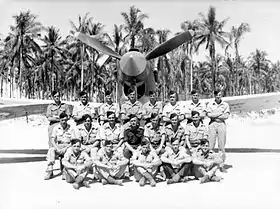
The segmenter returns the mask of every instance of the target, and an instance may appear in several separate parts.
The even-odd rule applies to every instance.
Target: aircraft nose
[[[133,51],[131,51],[122,56],[121,60],[120,61],[120,65],[121,71],[125,74],[129,76],[135,76],[139,75],[145,70],[146,66],[146,60],[144,56],[139,52]]]

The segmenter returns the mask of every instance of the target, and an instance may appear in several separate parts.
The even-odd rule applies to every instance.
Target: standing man
[[[83,91],[81,91],[79,95],[80,96],[80,100],[81,102],[77,105],[74,106],[73,111],[73,115],[72,113],[73,118],[76,123],[77,126],[83,123],[82,117],[84,116],[82,115],[88,114],[93,118],[95,118],[95,110],[94,106],[92,106],[89,102],[88,96],[87,92]]]
[[[152,150],[150,149],[150,145],[149,141],[145,139],[141,143],[141,147],[138,151],[134,152],[131,162],[134,166],[135,167],[134,171],[134,175],[137,182],[139,181],[139,186],[145,186],[147,180],[150,184],[153,188],[154,187],[156,186],[156,182],[154,178],[158,169],[158,167],[161,163],[161,161],[157,154]]]
[[[163,168],[166,176],[168,178],[167,183],[168,184],[178,183],[178,182],[186,176],[189,169],[191,169],[191,164],[190,164],[192,160],[191,156],[187,154],[187,150],[182,146],[180,146],[179,141],[178,139],[174,138],[173,138],[171,142],[171,146],[166,147],[166,150],[161,157],[162,165]]]
[[[161,120],[162,115],[163,105],[161,101],[157,101],[157,97],[156,92],[152,91],[149,91],[149,101],[144,104],[143,107],[143,118],[146,122],[150,122],[148,121],[150,118],[152,113],[155,113]]]
[[[69,106],[66,104],[61,102],[60,97],[60,92],[54,90],[52,93],[52,96],[54,101],[55,102],[48,105],[47,109],[46,116],[49,121],[48,133],[49,141],[48,143],[50,148],[52,146],[51,143],[51,137],[54,126],[56,126],[60,121],[59,115],[63,112],[70,116],[71,115]]]
[[[184,115],[182,111],[183,111],[182,105],[178,102],[178,94],[176,92],[172,91],[170,91],[169,94],[169,103],[168,103],[164,106],[162,115],[163,117],[163,122],[166,123],[166,122],[170,122],[170,115],[173,113],[177,114],[180,121],[184,120]]]
[[[72,139],[71,141],[71,145],[72,145],[66,152],[62,161],[63,167],[64,165],[64,170],[66,178],[66,182],[69,183],[73,183],[73,187],[78,190],[82,185],[88,188],[90,187],[89,182],[85,180],[86,176],[87,176],[92,165],[92,161],[86,152],[82,151],[81,146],[81,141],[78,139]]]
[[[128,91],[128,99],[130,99],[123,104],[122,104],[120,113],[120,117],[124,124],[129,121],[129,115],[134,115],[138,118],[139,122],[142,118],[142,106],[141,102],[137,101],[136,98],[136,92],[134,88],[130,88]]]
[[[47,167],[46,174],[44,179],[47,180],[53,177],[53,166],[55,162],[55,158],[58,157],[63,157],[67,150],[71,145],[70,143],[72,138],[76,138],[74,129],[66,122],[70,119],[66,113],[62,112],[59,117],[60,119],[60,123],[56,126],[54,127],[51,138],[51,146],[48,151],[47,156]],[[63,180],[64,179],[64,175],[62,175]]]
[[[199,100],[199,95],[197,91],[196,90],[192,90],[191,92],[192,98],[190,102],[186,105],[186,111],[185,118],[187,119],[187,123],[191,123],[192,122],[192,118],[191,113],[192,111],[196,111],[200,113],[199,114],[202,122],[206,115],[206,106],[203,102]]]
[[[119,115],[120,110],[118,105],[117,103],[113,103],[112,96],[112,92],[110,91],[106,91],[105,94],[105,98],[106,102],[100,106],[99,111],[100,123],[103,124],[108,120],[107,116],[107,112],[110,111],[115,113],[116,117],[120,116]]]
[[[101,148],[98,152],[95,161],[94,160],[96,171],[96,175],[101,181],[103,185],[108,184],[113,184],[121,186],[123,186],[123,180],[126,168],[128,163],[128,159],[125,158],[120,150],[114,150],[112,141],[108,140],[104,141],[104,147]]]
[[[209,146],[212,151],[215,147],[216,139],[218,140],[218,144],[219,150],[222,156],[223,162],[225,162],[226,158],[225,148],[226,140],[226,122],[225,122],[228,118],[230,114],[229,104],[223,101],[222,100],[222,93],[220,90],[216,90],[215,92],[214,90],[214,97],[215,97],[214,101],[210,101],[207,108],[207,115],[210,119],[209,128]],[[226,172],[225,168],[222,165],[221,170],[221,171]]]

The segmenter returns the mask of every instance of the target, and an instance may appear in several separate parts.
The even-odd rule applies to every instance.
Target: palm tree
[[[22,91],[22,76],[25,69],[31,68],[35,61],[35,56],[38,52],[42,52],[39,46],[35,40],[39,38],[41,29],[41,24],[35,20],[37,17],[29,11],[25,12],[20,12],[20,14],[13,17],[15,21],[15,26],[10,26],[11,32],[8,36],[7,41],[11,42],[12,59],[11,60],[14,67],[17,67],[18,71],[18,77],[19,75],[18,81],[20,93],[20,98]]]
[[[206,44],[206,50],[209,50],[209,55],[211,59],[212,65],[212,89],[215,89],[216,79],[215,74],[216,76],[216,65],[215,61],[216,51],[216,42],[220,44],[222,48],[228,43],[225,39],[227,33],[223,31],[223,29],[228,20],[228,18],[221,21],[216,20],[216,10],[214,7],[210,6],[207,16],[201,13],[200,14],[201,19],[196,22],[196,25],[198,29],[197,38],[196,36],[197,45],[196,49],[197,51],[202,44]]]
[[[139,37],[139,32],[144,29],[144,28],[143,20],[149,17],[147,14],[143,14],[140,9],[136,8],[135,6],[131,6],[130,9],[129,13],[122,12],[121,15],[123,16],[125,23],[124,29],[125,29],[128,34],[127,33],[127,37],[129,37],[131,41],[130,44],[130,48],[135,48],[137,38]]]

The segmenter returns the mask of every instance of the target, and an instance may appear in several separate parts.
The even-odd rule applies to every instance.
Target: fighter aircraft
[[[102,43],[96,38],[85,34],[80,32],[75,33],[74,36],[75,37],[86,45],[90,46],[98,51],[115,58],[119,60],[118,80],[123,86],[124,92],[126,95],[128,88],[132,87],[136,88],[138,100],[144,95],[147,95],[149,91],[156,91],[156,85],[153,70],[147,67],[147,63],[148,61],[163,55],[175,49],[181,45],[190,41],[194,35],[194,31],[190,30],[182,33],[172,38],[161,44],[145,55],[140,52],[136,49],[131,49],[126,54],[120,55],[110,48]]]

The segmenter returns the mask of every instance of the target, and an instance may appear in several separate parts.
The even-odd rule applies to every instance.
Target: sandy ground
[[[280,194],[280,142],[278,135],[280,124],[280,113],[261,117],[257,114],[252,114],[248,117],[232,116],[228,121],[228,131],[227,146],[228,150],[227,163],[230,167],[227,173],[220,174],[225,178],[221,183],[213,183],[201,184],[197,181],[166,186],[165,182],[160,183],[154,188],[147,186],[141,188],[134,182],[126,182],[123,187],[109,185],[103,186],[99,183],[93,182],[90,189],[82,188],[78,191],[74,190],[71,185],[61,180],[61,175],[49,181],[43,180],[46,163],[44,159],[47,146],[47,126],[44,117],[30,117],[28,125],[24,119],[9,120],[0,123],[1,138],[0,159],[0,209],[17,208],[25,209],[50,208],[120,208],[124,209],[129,208],[209,208],[221,209],[228,208],[280,208],[279,198]],[[31,162],[20,162],[26,160]]]

